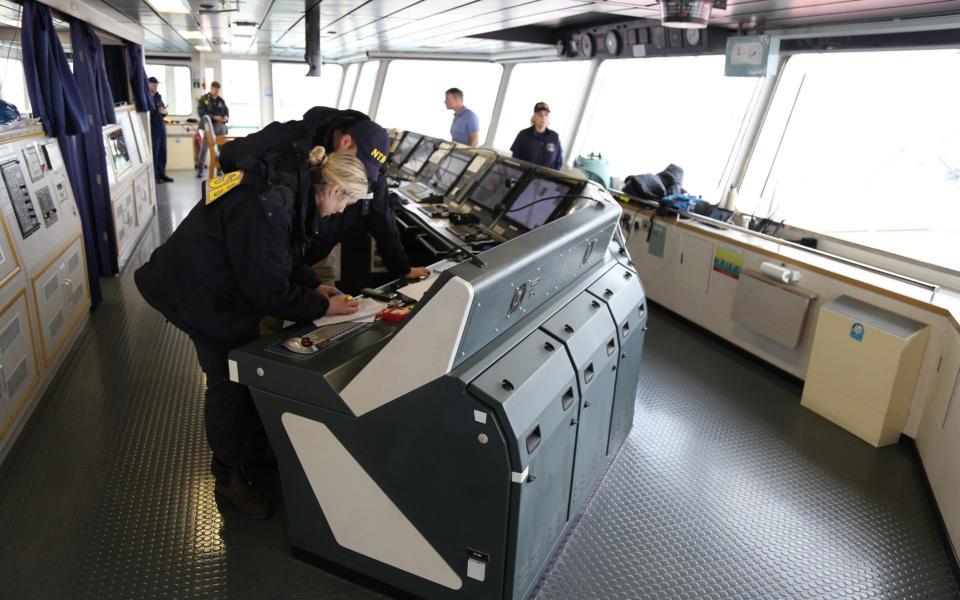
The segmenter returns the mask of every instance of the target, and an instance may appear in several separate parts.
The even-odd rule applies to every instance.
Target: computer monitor
[[[436,144],[424,137],[409,154],[408,158],[404,161],[401,167],[400,173],[402,177],[412,178],[416,176],[436,149]]]
[[[407,156],[422,137],[421,135],[411,132],[407,132],[399,144],[394,152],[390,157],[390,163],[396,166],[400,165],[406,160]]]
[[[470,195],[470,201],[491,211],[496,211],[498,207],[524,174],[524,170],[511,164],[503,162],[497,162],[487,171],[482,179]]]
[[[436,170],[427,183],[432,188],[442,195],[446,194],[467,167],[472,159],[472,154],[455,151],[448,154],[441,162]]]
[[[529,182],[513,202],[505,216],[514,223],[531,230],[543,225],[553,214],[559,205],[570,193],[572,185],[547,179],[535,178]]]

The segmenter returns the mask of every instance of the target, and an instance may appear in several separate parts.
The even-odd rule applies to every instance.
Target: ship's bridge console
[[[416,239],[406,240],[408,246],[419,244],[429,252],[428,258],[438,259],[458,251],[481,252],[544,225],[594,201],[601,192],[599,186],[588,186],[584,179],[500,155],[488,150],[472,148],[411,132],[395,132],[394,149],[388,159],[388,175],[393,181],[395,197],[399,206],[398,217],[404,230],[416,229]]]
[[[487,248],[472,246],[460,259],[434,265],[432,280],[376,291],[402,314],[398,321],[361,298],[365,319],[344,323],[332,318],[294,326],[230,352],[230,378],[249,387],[278,458],[292,545],[296,551],[346,568],[423,598],[521,599],[530,592],[616,454],[631,427],[646,320],[645,293],[617,231],[622,209],[602,188],[485,152],[439,145],[426,160],[432,171],[397,190],[407,199],[406,212],[427,223],[442,219],[425,211],[445,209],[451,214],[477,215],[476,225],[499,238]],[[442,192],[443,202],[420,203],[412,189],[420,183]],[[444,216],[450,235],[464,239]],[[570,202],[570,192],[590,197]]]

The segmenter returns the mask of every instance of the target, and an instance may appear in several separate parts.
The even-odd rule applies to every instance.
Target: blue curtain
[[[76,142],[80,136],[100,137],[99,128],[88,134],[87,110],[76,81],[71,73],[63,49],[53,25],[50,9],[31,0],[23,0],[22,42],[23,64],[28,91],[33,111],[41,120],[47,135],[57,138],[75,197],[80,216],[87,261],[88,282],[93,308],[102,301],[97,264],[94,258],[94,250],[97,246],[98,237],[91,221],[89,211],[90,200],[86,182],[87,158]]]
[[[141,46],[132,42],[125,41],[127,64],[127,69],[135,105],[138,112],[147,112],[154,109],[153,97],[149,90],[149,84],[145,71],[143,54]]]
[[[101,42],[92,28],[86,23],[70,19],[71,42],[74,62],[74,75],[87,109],[86,117],[91,131],[79,136],[78,144],[86,159],[86,167],[83,174],[88,192],[88,214],[91,226],[96,235],[96,240],[92,250],[99,275],[110,276],[119,272],[107,173],[106,157],[102,134],[102,126],[117,123],[111,93],[107,79]]]

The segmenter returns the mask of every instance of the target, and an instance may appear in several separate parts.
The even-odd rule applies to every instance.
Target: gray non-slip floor
[[[633,431],[579,524],[551,566],[536,596],[543,599],[742,598],[960,598],[960,592],[910,451],[900,445],[876,450],[800,407],[798,386],[656,309],[651,316]],[[104,281],[105,298],[0,470],[0,599],[68,598],[304,598],[351,599],[382,597],[290,557],[278,481],[270,471],[253,473],[282,509],[267,522],[250,522],[221,513],[215,500],[202,424],[203,379],[188,341],[139,299],[132,281],[133,263],[120,277]],[[194,175],[180,172],[174,185],[161,187],[159,212],[145,243],[165,238],[197,198]]]

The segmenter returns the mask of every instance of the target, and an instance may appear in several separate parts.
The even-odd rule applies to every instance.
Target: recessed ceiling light
[[[208,52],[212,51],[212,47],[208,45],[199,45],[194,47],[196,50],[202,52]]]
[[[200,40],[204,39],[204,34],[200,31],[194,31],[189,30],[181,33],[185,39],[192,40]]]
[[[186,14],[190,13],[190,7],[182,0],[146,0],[148,4],[158,12],[172,14]]]

